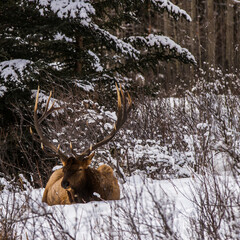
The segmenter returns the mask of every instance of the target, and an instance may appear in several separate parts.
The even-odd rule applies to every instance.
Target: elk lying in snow
[[[37,114],[39,91],[39,87],[37,92],[34,113],[34,123],[36,131],[39,137],[37,140],[41,142],[42,148],[45,146],[53,151],[58,155],[62,162],[63,166],[62,168],[55,171],[51,176],[46,186],[43,196],[42,201],[50,205],[64,204],[81,203],[97,200],[118,200],[120,197],[120,192],[118,182],[116,178],[113,174],[113,171],[111,167],[107,165],[103,165],[96,169],[90,168],[89,166],[94,155],[94,150],[110,141],[120,129],[126,120],[131,108],[132,102],[130,96],[125,96],[121,88],[117,87],[118,105],[117,120],[111,133],[101,141],[91,146],[80,154],[79,155],[74,152],[72,148],[72,144],[69,145],[73,156],[69,157],[60,150],[60,145],[57,147],[46,138],[43,133],[40,124],[48,115],[61,108],[54,107],[54,102],[50,108],[48,108],[51,97],[51,91],[47,102],[45,110],[42,116],[38,118]],[[36,138],[31,129],[32,136],[36,139]]]

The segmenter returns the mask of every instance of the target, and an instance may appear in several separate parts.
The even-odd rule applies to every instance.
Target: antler
[[[92,145],[87,149],[79,155],[76,155],[76,159],[81,160],[85,157],[87,156],[93,151],[99,147],[109,142],[116,134],[123,125],[124,124],[131,109],[132,105],[132,101],[130,96],[127,92],[127,98],[124,94],[121,85],[120,86],[120,90],[117,85],[116,83],[118,102],[118,107],[117,116],[117,120],[114,125],[114,127],[110,134],[103,139],[102,141],[98,142],[94,145]]]
[[[75,155],[76,159],[81,160],[90,155],[90,153],[99,147],[109,142],[116,134],[125,122],[130,111],[132,106],[132,101],[130,96],[127,92],[127,98],[124,94],[121,85],[120,86],[120,90],[117,85],[116,83],[118,102],[117,120],[114,125],[114,127],[110,134],[103,139],[102,141],[98,142],[94,145],[91,144],[91,146],[79,155],[73,150],[71,142],[70,144],[70,148],[73,155]],[[40,88],[38,87],[35,104],[34,113],[34,125],[38,135],[40,139],[36,138],[33,134],[33,132],[31,128],[30,127],[30,131],[34,139],[36,139],[41,142],[42,149],[44,149],[44,145],[50,149],[54,152],[59,155],[62,161],[65,162],[67,161],[68,157],[60,151],[60,145],[57,147],[46,138],[43,134],[40,124],[43,120],[53,112],[57,110],[61,109],[61,107],[54,107],[55,100],[52,104],[50,108],[49,107],[50,100],[51,98],[52,93],[51,91],[43,114],[39,119],[37,115],[38,101]]]
[[[46,105],[45,110],[42,116],[38,119],[37,113],[38,103],[39,94],[40,88],[38,87],[35,104],[34,111],[34,125],[38,135],[40,139],[36,139],[41,142],[41,146],[43,150],[45,145],[47,147],[50,149],[54,152],[59,155],[62,161],[66,161],[68,157],[60,151],[60,145],[57,147],[46,138],[43,134],[40,124],[43,120],[53,112],[57,110],[61,109],[61,107],[54,107],[54,105],[55,101],[54,101],[49,109],[48,109],[52,93],[51,91]],[[30,132],[35,140],[36,138],[33,134],[33,132],[31,128],[30,127]]]

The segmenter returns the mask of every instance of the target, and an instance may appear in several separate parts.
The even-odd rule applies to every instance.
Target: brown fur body
[[[43,196],[42,201],[47,203],[49,205],[69,204],[76,203],[80,203],[92,201],[97,200],[116,200],[120,199],[120,191],[117,179],[114,175],[111,167],[106,165],[102,165],[97,169],[87,167],[80,172],[76,171],[75,173],[71,173],[70,188],[66,189],[62,188],[62,182],[64,179],[64,167],[55,171],[51,176],[46,186]],[[71,164],[71,168],[74,168],[74,164]],[[99,193],[100,197],[97,196]]]

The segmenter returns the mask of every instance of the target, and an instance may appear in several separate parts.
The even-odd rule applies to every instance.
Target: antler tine
[[[123,125],[127,118],[128,114],[129,113],[131,109],[132,101],[130,96],[128,92],[128,98],[126,101],[126,95],[125,97],[124,93],[122,89],[122,87],[120,84],[120,92],[117,85],[116,86],[118,91],[120,95],[121,96],[117,99],[122,102],[121,103],[119,107],[118,105],[118,115],[119,113],[117,120],[117,124],[116,128],[119,129],[120,129],[122,125]],[[127,105],[128,102],[128,107]]]
[[[37,140],[41,142],[42,147],[42,149],[44,145],[51,149],[53,151],[60,156],[61,160],[64,161],[67,159],[67,156],[62,153],[59,148],[60,148],[60,146],[56,147],[53,143],[49,142],[47,138],[45,137],[44,137],[40,124],[44,119],[54,111],[59,109],[61,108],[54,108],[54,101],[49,110],[48,109],[48,108],[52,93],[51,91],[46,105],[46,106],[45,110],[42,116],[41,116],[39,120],[37,114],[38,105],[38,101],[39,97],[40,88],[38,85],[38,89],[35,102],[34,113],[34,125],[38,135],[40,139]],[[36,139],[36,138],[33,134],[32,130],[30,128],[30,131],[34,139]]]
[[[117,85],[118,84],[116,84],[118,99],[118,106],[117,117],[117,121],[114,126],[115,129],[112,130],[118,131],[117,130],[119,127],[121,123],[123,117],[123,113],[122,108],[125,107],[123,108],[127,107],[125,105],[124,95],[120,84],[120,91],[119,89]]]
[[[52,92],[51,90],[46,104],[45,109],[43,114],[38,121],[39,121],[40,124],[47,116],[48,108],[52,94]],[[54,101],[50,109],[49,109],[50,111],[52,107],[53,109],[53,106],[55,102],[56,101]]]
[[[40,123],[46,118],[53,112],[59,110],[64,108],[62,107],[54,107],[55,101],[55,99],[53,102],[50,108],[49,107],[50,100],[52,95],[52,91],[51,90],[45,107],[45,109],[43,115],[39,118],[38,122]]]
[[[132,102],[131,98],[129,94],[127,94],[127,100],[122,89],[121,84],[120,86],[120,90],[116,83],[117,92],[118,102],[117,119],[114,125],[114,127],[109,135],[105,137],[102,141],[98,142],[94,145],[91,145],[90,148],[87,149],[79,155],[78,154],[77,159],[81,160],[82,159],[86,156],[87,156],[93,151],[99,147],[105,144],[111,140],[116,134],[125,122],[130,111],[132,106]]]
[[[78,156],[76,152],[74,151],[71,141],[70,143],[70,149],[72,154],[76,157]]]

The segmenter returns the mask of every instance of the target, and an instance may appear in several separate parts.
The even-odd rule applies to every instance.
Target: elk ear
[[[95,153],[94,151],[92,154],[91,154],[87,157],[86,158],[84,161],[85,161],[86,167],[90,165],[93,157],[94,157]]]
[[[65,159],[61,158],[61,161],[63,165],[64,166],[68,165],[66,164],[71,165],[73,163],[73,159],[75,158],[71,157],[67,159]]]

